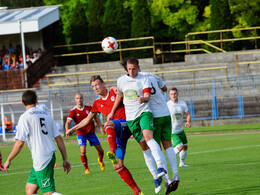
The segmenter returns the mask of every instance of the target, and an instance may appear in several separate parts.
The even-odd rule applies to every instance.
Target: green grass
[[[181,182],[177,191],[172,194],[180,194],[184,195],[199,194],[207,195],[210,194],[225,194],[229,195],[246,194],[260,194],[260,133],[251,133],[192,136],[188,136],[189,144],[188,154],[186,162],[191,166],[187,168],[180,168],[179,173]],[[85,175],[83,167],[80,160],[80,153],[76,142],[66,142],[68,155],[73,167],[70,173],[66,175],[61,168],[55,169],[55,178],[57,191],[65,195],[75,195],[79,194],[92,195],[128,195],[133,193],[129,187],[125,184],[114,170],[109,160],[105,157],[106,170],[102,173],[97,162],[98,155],[95,148],[87,146],[87,153],[91,175]],[[25,194],[24,189],[25,184],[32,166],[31,156],[28,148],[26,145],[20,154],[13,160],[8,173],[4,172],[0,172],[0,195],[16,195]],[[130,170],[138,185],[143,191],[145,195],[155,194],[151,176],[145,164],[142,152],[138,144],[133,140],[129,140],[125,161],[126,167]],[[1,146],[3,160],[5,160],[12,148],[11,146]],[[57,150],[56,155],[58,165],[62,164],[60,153]],[[108,151],[108,145],[106,141],[102,141],[101,144],[105,151]],[[158,194],[164,194],[164,185],[162,185],[162,191]],[[42,194],[39,190],[38,194]],[[170,176],[172,175],[170,170]]]

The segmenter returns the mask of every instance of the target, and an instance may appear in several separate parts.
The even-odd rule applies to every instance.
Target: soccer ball
[[[111,54],[112,53],[116,51],[118,47],[118,44],[116,39],[112,37],[107,37],[105,38],[104,38],[101,45],[104,52]]]

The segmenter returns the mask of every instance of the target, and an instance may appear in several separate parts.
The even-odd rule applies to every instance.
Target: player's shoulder
[[[187,103],[186,102],[182,100],[178,100],[178,103],[183,105],[187,105]]]
[[[72,112],[75,111],[77,108],[77,106],[75,106],[69,110]]]

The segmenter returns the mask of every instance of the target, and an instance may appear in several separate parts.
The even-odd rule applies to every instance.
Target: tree
[[[44,4],[44,0],[21,0],[23,1],[19,0],[1,0],[0,3],[0,7],[4,7],[5,6],[9,8],[7,9],[21,8],[32,7],[43,6]]]

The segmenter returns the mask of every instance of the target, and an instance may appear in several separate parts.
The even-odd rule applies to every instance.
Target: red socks
[[[100,152],[98,152],[99,158],[99,162],[103,162],[104,151]]]
[[[116,153],[116,146],[117,148],[116,139],[116,133],[113,126],[109,125],[107,125],[106,124],[105,129],[107,133],[107,136],[110,149],[110,151],[114,153],[115,155]]]
[[[124,166],[122,167],[121,167],[117,169],[116,170],[120,176],[124,181],[127,184],[131,187],[134,193],[134,195],[138,195],[139,192],[141,192],[140,188],[138,187],[133,178],[131,174],[128,169]]]
[[[81,160],[86,170],[88,168],[87,157],[86,158],[86,153],[81,153]]]
[[[2,156],[0,151],[0,168],[2,165]]]

